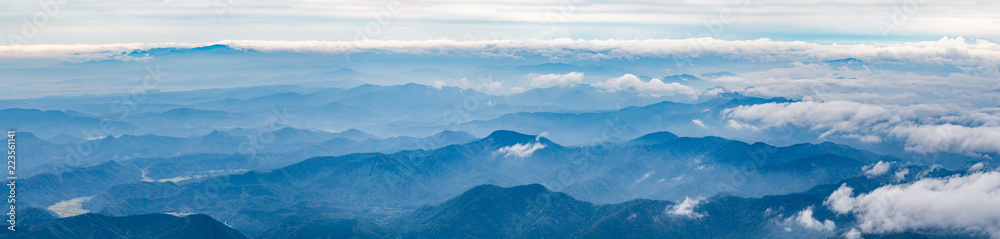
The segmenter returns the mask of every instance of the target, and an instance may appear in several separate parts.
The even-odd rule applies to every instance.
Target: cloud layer
[[[675,82],[665,83],[658,79],[652,79],[647,82],[640,80],[637,76],[630,74],[626,74],[617,78],[613,78],[606,81],[593,84],[593,86],[611,91],[634,90],[646,95],[659,96],[680,94],[689,95],[696,95],[697,93],[693,88]]]
[[[532,86],[546,88],[555,86],[564,87],[579,84],[583,81],[584,73],[576,72],[571,72],[564,74],[546,74],[542,75],[536,74],[529,74],[528,77],[530,78]]]
[[[42,31],[30,41],[46,43],[127,42],[171,41],[180,42],[201,42],[224,39],[307,40],[311,39],[334,40],[354,39],[358,31],[370,33],[370,39],[422,40],[431,37],[450,39],[548,39],[556,37],[603,39],[685,38],[708,35],[752,39],[771,36],[802,40],[829,38],[833,41],[863,38],[874,40],[950,36],[995,37],[995,29],[1000,29],[995,13],[1000,11],[1000,4],[987,0],[925,1],[880,0],[876,1],[839,1],[832,5],[824,1],[749,0],[671,1],[554,1],[420,1],[398,0],[376,1],[234,1],[170,0],[116,2],[112,4],[65,4],[43,24]],[[0,24],[0,32],[18,32],[22,18],[30,18],[34,13],[45,11],[35,2],[12,2],[0,12],[8,24]]]
[[[82,45],[40,45],[0,46],[0,58],[10,58],[105,59],[119,57],[124,52],[157,48],[189,48],[218,44],[226,45],[232,48],[265,52],[291,52],[321,54],[369,53],[419,55],[439,55],[513,58],[541,55],[565,59],[589,60],[651,58],[695,58],[718,57],[725,59],[764,62],[818,62],[848,58],[853,58],[872,63],[885,62],[905,64],[960,66],[995,71],[1000,61],[1000,45],[984,40],[969,42],[963,38],[946,38],[936,41],[884,44],[828,45],[796,41],[792,42],[773,41],[768,39],[733,41],[708,38],[690,38],[686,39],[617,40],[578,40],[566,39],[544,40],[506,40],[466,41],[444,40],[402,41],[368,40],[364,41],[285,41],[229,40],[202,44],[182,43],[170,43],[150,44],[142,43]]]
[[[882,140],[878,137],[893,137],[905,140],[905,149],[914,152],[996,153],[1000,151],[1000,121],[1000,115],[990,108],[984,109],[963,109],[959,106],[928,104],[900,105],[870,104],[839,100],[820,103],[813,101],[786,103],[773,103],[734,107],[724,111],[728,116],[741,122],[751,122],[761,127],[803,127],[822,132],[819,138],[824,139],[829,137],[856,138],[863,142],[877,142]]]
[[[1000,172],[980,172],[963,176],[944,178],[926,178],[907,184],[883,186],[867,194],[853,196],[853,189],[843,185],[826,199],[824,205],[841,214],[853,213],[858,218],[858,227],[862,232],[877,233],[927,229],[938,229],[959,230],[986,233],[995,238],[1000,237],[1000,178]]]

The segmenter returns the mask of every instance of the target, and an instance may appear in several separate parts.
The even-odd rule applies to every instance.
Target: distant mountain
[[[20,180],[22,190],[19,195],[25,199],[19,203],[45,208],[61,201],[79,197],[93,196],[115,185],[140,181],[142,174],[140,169],[130,165],[123,165],[113,161],[91,167],[74,169],[54,174],[44,173]]]
[[[397,151],[419,149],[428,150],[450,145],[467,143],[478,139],[467,132],[443,131],[427,138],[401,137],[393,137],[382,139],[368,138],[358,135],[352,139],[345,137],[340,137],[326,141],[320,143],[291,153],[300,157],[308,157],[330,155],[342,155],[346,152],[356,153],[367,152],[393,153]],[[341,132],[347,134],[361,131],[354,130]]]
[[[702,79],[696,76],[691,75],[687,74],[682,74],[680,75],[672,75],[661,78],[661,81],[668,83],[674,82],[675,83],[680,83],[686,85],[699,81],[702,81]]]
[[[778,231],[772,220],[782,214],[791,214],[811,203],[821,202],[822,198],[804,198],[795,200],[747,199],[732,197],[717,197],[690,204],[690,214],[672,214],[671,209],[679,205],[675,202],[639,199],[617,204],[598,205],[577,200],[565,194],[550,191],[539,184],[505,188],[489,185],[478,186],[437,206],[423,207],[400,221],[404,226],[403,238],[439,238],[443,237],[496,238],[758,238]]]
[[[232,222],[235,227],[251,235],[259,235],[285,220],[281,217],[260,217],[251,215],[264,214],[299,215],[322,211],[342,211],[347,215],[376,218],[398,216],[421,205],[441,202],[477,185],[488,184],[507,186],[540,183],[584,200],[599,203],[619,203],[638,198],[665,200],[681,200],[687,197],[708,197],[722,193],[741,197],[772,195],[796,192],[863,174],[862,167],[880,161],[899,160],[836,144],[805,144],[777,147],[759,143],[751,144],[714,137],[695,138],[673,137],[667,133],[656,133],[630,142],[589,147],[563,147],[545,138],[508,131],[496,131],[486,138],[464,144],[444,146],[433,150],[410,150],[390,154],[370,153],[313,158],[269,172],[251,172],[235,175],[205,178],[184,184],[160,183],[126,184],[115,186],[84,203],[84,209],[112,215],[123,215],[160,212],[201,212]],[[219,188],[210,201],[194,199],[206,188]],[[184,203],[198,200],[198,204]]]
[[[377,137],[357,130],[349,130],[338,133],[332,133],[284,127],[280,129],[247,129],[239,128],[226,131],[213,131],[204,135],[192,137],[175,137],[152,135],[120,135],[88,140],[77,139],[67,136],[57,140],[72,143],[58,144],[39,139],[29,132],[18,133],[18,141],[33,147],[26,147],[20,152],[34,159],[21,165],[25,168],[30,169],[46,165],[79,167],[90,166],[112,160],[122,161],[137,158],[175,157],[191,154],[279,153],[291,153],[336,138],[345,138],[362,141]],[[355,149],[342,149],[340,150],[327,150],[324,154],[287,155],[281,161],[264,163],[259,165],[282,166],[314,156],[340,154],[362,152]],[[382,151],[391,150],[414,149],[413,145],[398,145],[390,141],[377,140],[378,144],[368,147]],[[35,170],[29,170],[28,172],[42,172]],[[28,173],[23,176],[35,175]]]
[[[84,132],[99,132],[98,129],[114,129],[114,132],[104,132],[104,134],[111,133],[124,133],[131,132],[136,129],[133,125],[118,121],[110,120],[104,122],[95,116],[89,117],[76,115],[72,115],[62,111],[54,110],[43,111],[34,109],[25,109],[13,108],[0,110],[0,124],[7,128],[25,132],[31,132],[42,138],[49,138],[61,134],[68,134],[74,137],[82,138],[106,136],[101,134],[93,135],[88,134]]]
[[[845,234],[855,222],[853,217],[836,214],[823,205],[825,199],[842,185],[854,188],[856,193],[868,193],[877,188],[888,184],[909,182],[918,178],[896,179],[892,175],[851,177],[834,183],[816,186],[804,192],[751,198],[722,195],[705,198],[688,198],[674,202],[657,200],[638,199],[616,204],[595,204],[578,200],[564,193],[550,191],[541,185],[535,184],[505,188],[492,185],[480,185],[437,205],[423,207],[406,216],[386,224],[395,226],[403,238],[674,238],[828,238]],[[950,231],[923,230],[918,232],[909,231],[880,234],[866,234],[864,238],[978,238],[973,234]],[[813,219],[821,222],[828,220],[836,226],[826,230],[811,229],[801,225],[801,220],[792,220],[797,214],[807,208],[811,210]],[[929,173],[925,177],[948,177],[960,173],[921,166],[909,166],[907,170]]]
[[[16,234],[16,238],[43,238],[50,239],[67,238],[109,238],[135,239],[202,238],[220,239],[229,238],[248,238],[241,233],[206,215],[198,214],[181,217],[163,214],[151,214],[120,217],[113,217],[95,214],[85,214],[67,218],[53,219],[49,222],[37,225],[20,226],[15,233],[4,229],[4,234]]]
[[[19,161],[17,166],[22,170],[18,171],[20,177],[26,177],[31,175],[35,168],[47,164],[66,164],[72,162],[67,162],[67,145],[75,146],[77,144],[59,144],[46,141],[41,139],[31,132],[16,132],[15,140],[18,148],[16,153],[21,155],[22,158],[32,159]]]
[[[521,93],[515,94],[505,97],[510,105],[541,106],[551,107],[565,111],[579,112],[584,111],[614,110],[631,106],[643,106],[669,100],[672,98],[668,97],[661,97],[641,96],[637,93],[625,91],[610,91],[585,84],[580,84],[569,86],[560,86],[545,88],[535,88]]]
[[[47,207],[59,201],[80,197],[92,196],[115,185],[143,181],[172,181],[176,183],[188,183],[186,180],[245,172],[252,170],[269,170],[295,163],[307,158],[326,155],[337,156],[351,153],[370,152],[392,153],[403,150],[436,148],[447,145],[468,143],[477,139],[473,135],[463,132],[445,131],[427,138],[397,137],[382,139],[358,130],[331,133],[288,128],[284,128],[272,133],[275,141],[271,146],[261,148],[258,155],[241,155],[236,149],[248,139],[219,132],[196,138],[178,138],[154,136],[126,136],[115,138],[115,141],[102,141],[92,153],[94,158],[118,158],[118,161],[110,161],[92,166],[63,168],[55,172],[29,171],[34,174],[22,174],[26,201],[40,207]],[[33,139],[31,133],[21,133],[18,140],[37,147],[45,146],[44,141]],[[256,135],[257,131],[245,130],[233,130],[234,133]],[[116,151],[136,158],[124,159],[114,156]],[[273,148],[286,148],[292,152],[277,153]],[[221,149],[225,150],[212,151],[205,148]],[[173,155],[182,151],[183,155]],[[198,145],[198,147],[184,145]]]
[[[675,134],[668,132],[662,131],[648,134],[638,138],[628,141],[629,143],[650,145],[657,144],[665,143],[675,139],[680,138]]]
[[[480,238],[565,238],[583,228],[593,217],[597,206],[590,203],[576,200],[565,194],[552,192],[537,184],[506,188],[489,185],[477,186],[435,207],[423,207],[404,219],[405,231],[404,238],[432,238],[457,237]]]
[[[364,239],[389,238],[396,233],[390,229],[368,222],[355,219],[338,219],[315,215],[301,215],[290,217],[274,226],[272,229],[255,237],[258,238],[273,238],[277,239],[294,238],[310,239],[317,238],[345,238]]]
[[[52,212],[45,209],[33,207],[28,207],[26,208],[22,207],[18,212],[20,220],[16,222],[23,226],[30,226],[46,224],[47,223],[58,218],[58,215]]]
[[[736,75],[732,73],[727,71],[721,71],[719,72],[709,73],[701,74],[701,77],[706,78],[712,79],[726,76],[732,76]]]
[[[832,60],[824,62],[825,63],[834,69],[843,68],[845,67],[852,70],[858,70],[862,69],[866,67],[866,63],[858,59],[852,58],[846,58],[840,59]]]
[[[728,135],[739,136],[739,132],[733,132],[727,128],[727,122],[722,114],[724,110],[737,106],[773,102],[791,102],[784,98],[767,99],[743,96],[738,94],[724,94],[711,100],[695,104],[678,103],[666,101],[638,107],[627,107],[612,111],[602,111],[582,113],[523,112],[507,114],[493,119],[471,121],[451,128],[479,135],[483,135],[496,130],[511,130],[534,134],[548,132],[547,137],[564,145],[586,145],[610,141],[615,142],[638,137],[651,132],[670,131],[679,134],[702,135],[706,132],[715,132],[711,135]],[[697,119],[704,127],[692,122]]]
[[[172,129],[209,128],[217,126],[223,123],[235,125],[247,125],[253,123],[254,119],[246,114],[240,113],[232,113],[221,110],[205,110],[183,107],[172,109],[158,113],[154,113],[150,112],[132,115],[126,118],[128,122],[141,128],[150,130],[150,132],[160,132]]]
[[[85,140],[77,137],[74,137],[67,134],[60,134],[46,140],[47,141],[57,144],[74,144],[79,143],[84,141]]]

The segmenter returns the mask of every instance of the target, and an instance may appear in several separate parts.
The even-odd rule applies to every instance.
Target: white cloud
[[[359,53],[364,52],[386,54],[475,56],[506,56],[516,58],[526,56],[543,55],[568,59],[596,60],[602,59],[667,58],[677,56],[723,56],[727,58],[769,62],[817,62],[847,58],[856,58],[870,63],[885,62],[924,65],[949,65],[975,68],[992,67],[991,71],[997,71],[996,66],[1000,61],[1000,45],[984,40],[977,40],[970,42],[963,38],[943,38],[937,41],[914,42],[908,43],[848,44],[826,45],[802,42],[781,42],[768,39],[733,41],[705,38],[633,40],[574,40],[565,38],[549,40],[493,40],[471,41],[441,40],[406,41],[380,40],[356,41],[286,41],[230,40],[208,43],[145,43],[78,45],[14,45],[0,46],[0,56],[7,58],[107,58],[130,51],[173,47],[184,49],[217,44],[226,45],[238,49],[266,52],[291,52],[325,54]],[[722,77],[719,79],[733,79],[733,77]],[[818,69],[822,66],[811,66]]]
[[[678,204],[669,206],[665,209],[665,213],[672,215],[683,216],[691,218],[699,218],[705,215],[695,212],[696,207],[705,199],[703,198],[699,198],[693,199],[689,197],[685,197],[685,200]]]
[[[522,158],[531,156],[537,150],[543,149],[547,146],[539,142],[532,142],[524,144],[519,143],[514,145],[508,146],[503,147],[497,150],[497,152],[503,154],[507,157],[518,157]]]
[[[515,94],[524,92],[526,90],[522,87],[511,87],[508,92],[511,94]]]
[[[753,131],[759,130],[759,128],[750,124],[741,123],[741,122],[734,120],[730,119],[727,123],[727,127],[732,129],[739,130],[747,129],[748,130],[755,130]]]
[[[844,237],[848,239],[861,239],[862,237],[861,232],[858,230],[854,228],[853,228],[843,235],[845,236]]]
[[[844,184],[824,201],[824,205],[841,214],[854,213],[861,231],[871,233],[897,232],[909,230],[930,229],[948,229],[987,233],[993,237],[1000,237],[1000,201],[1000,172],[981,172],[962,176],[943,178],[926,178],[907,184],[883,186],[869,193],[852,197],[852,189]]]
[[[887,162],[879,161],[874,165],[867,165],[863,167],[863,168],[865,175],[869,176],[870,177],[874,177],[883,175],[888,172],[892,164],[892,162]]]
[[[834,230],[836,226],[834,222],[829,220],[825,220],[821,222],[813,217],[813,208],[811,206],[799,212],[795,215],[785,220],[789,222],[794,222],[805,228],[815,230],[823,230],[830,231]]]
[[[691,122],[694,124],[699,126],[703,128],[707,128],[707,127],[701,120],[697,119],[693,119]]]
[[[894,178],[896,181],[900,181],[905,180],[906,175],[910,174],[909,173],[909,169],[903,168],[902,170],[898,171],[894,174]]]
[[[882,141],[882,138],[876,135],[862,135],[850,133],[843,136],[845,138],[851,138],[856,139],[861,142],[868,143],[878,143]]]
[[[605,82],[600,82],[593,84],[593,86],[605,89],[611,91],[634,90],[644,94],[655,96],[672,95],[676,94],[695,95],[698,93],[692,88],[675,82],[665,83],[658,79],[653,79],[647,82],[641,81],[637,76],[630,74],[626,74],[620,77],[610,79]]]
[[[584,73],[576,72],[571,72],[566,74],[547,74],[543,75],[535,74],[529,74],[528,77],[530,78],[532,86],[546,88],[556,86],[564,87],[579,84],[583,81]]]
[[[911,151],[924,153],[925,152],[1000,152],[1000,126],[992,126],[970,127],[948,123],[939,125],[900,126],[893,128],[890,132],[891,134],[906,138],[906,149]]]
[[[838,132],[852,132],[871,127],[875,124],[894,117],[893,112],[878,105],[872,105],[846,101],[833,101],[831,102],[809,102],[773,103],[744,106],[727,109],[724,113],[733,118],[750,121],[758,121],[767,127],[806,126],[815,129],[826,130],[823,136]]]
[[[433,81],[431,85],[433,88],[438,89],[442,89],[445,85],[446,87],[447,83],[443,81]]]
[[[505,86],[505,82],[501,81],[493,81],[490,79],[486,79],[470,88],[485,94],[490,95],[504,95],[515,94],[520,93],[525,91],[525,89],[521,87],[509,87]],[[468,82],[467,78],[462,78],[459,82],[459,84],[467,84]]]
[[[636,184],[642,182],[647,179],[652,175],[653,171],[649,171],[651,172],[648,172],[642,176],[634,183]]]
[[[716,96],[722,93],[725,93],[726,91],[725,89],[719,88],[710,88],[712,89],[707,89],[701,92],[701,95],[708,96]]]
[[[984,169],[985,165],[983,162],[979,162],[969,167],[969,168],[967,171],[967,172],[972,173],[981,171]]]
[[[771,103],[736,107],[727,109],[723,113],[728,117],[738,121],[730,124],[734,126],[751,122],[756,126],[764,128],[779,127],[803,127],[821,132],[819,139],[834,136],[846,138],[860,138],[864,143],[866,135],[884,135],[904,139],[906,150],[919,153],[936,152],[975,153],[1000,152],[1000,117],[995,110],[988,108],[976,110],[963,109],[956,106],[931,104],[893,105],[869,104],[837,100],[839,101],[819,102],[811,101],[787,103]],[[871,142],[881,142],[872,137]]]
[[[892,21],[890,13],[896,8],[904,7],[902,1],[839,1],[835,4],[822,4],[818,1],[793,2],[789,1],[741,2],[712,0],[690,1],[531,1],[393,1],[388,3],[384,1],[239,1],[217,10],[219,2],[194,0],[169,0],[169,4],[159,1],[88,5],[84,7],[63,7],[57,17],[66,21],[58,26],[71,29],[47,28],[45,32],[55,32],[55,37],[90,42],[124,41],[135,42],[147,35],[160,37],[182,33],[188,28],[190,36],[166,38],[171,40],[200,39],[225,39],[219,36],[245,36],[252,39],[271,39],[278,35],[282,38],[313,39],[317,37],[302,30],[311,29],[323,33],[328,39],[345,39],[354,37],[355,31],[369,23],[376,27],[380,39],[415,39],[466,34],[478,38],[489,36],[507,39],[527,39],[542,30],[569,28],[564,30],[598,38],[629,36],[641,37],[653,35],[690,36],[700,32],[673,31],[663,32],[663,27],[704,30],[702,24],[719,21],[721,9],[731,10],[738,19],[739,27],[726,27],[724,35],[742,38],[746,36],[804,34],[845,35],[849,38],[860,35],[883,37],[875,24],[882,21]],[[988,37],[997,27],[995,20],[996,5],[987,0],[958,0],[919,5],[919,17],[910,16],[896,33],[905,36],[921,36],[968,35]],[[5,19],[18,19],[40,10],[36,4],[17,1],[3,11]],[[210,26],[222,19],[226,19],[226,32]],[[155,29],[143,29],[151,25],[163,27]],[[242,17],[256,21],[241,21]],[[48,34],[39,34],[43,39]]]

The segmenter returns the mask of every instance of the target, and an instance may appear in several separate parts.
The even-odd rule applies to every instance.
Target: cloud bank
[[[564,87],[580,84],[583,81],[584,73],[576,72],[571,72],[566,74],[547,74],[543,75],[535,74],[529,74],[528,77],[531,81],[530,85],[537,87],[541,87],[546,88],[555,86]]]
[[[191,0],[171,0],[167,1],[137,1],[79,6],[65,5],[44,24],[49,26],[30,41],[50,43],[174,41],[183,42],[199,42],[237,36],[246,39],[302,40],[312,39],[335,40],[354,39],[359,31],[369,33],[369,39],[420,40],[430,36],[454,39],[548,39],[559,37],[608,39],[626,37],[640,38],[657,37],[683,38],[696,36],[724,34],[739,39],[754,39],[767,36],[804,40],[820,38],[828,41],[865,39],[876,41],[884,39],[924,39],[943,36],[995,37],[995,29],[1000,29],[995,13],[1000,11],[1000,4],[987,0],[925,1],[880,0],[874,1],[839,1],[835,4],[820,4],[816,1],[761,1],[739,0],[663,1],[500,1],[490,0],[468,1],[420,1],[400,0],[378,1],[249,1],[227,2]],[[31,18],[33,13],[44,11],[35,2],[13,1],[0,10],[0,16],[12,23],[0,28],[0,32],[18,32],[22,18]],[[720,20],[737,25],[724,26],[724,33],[706,29],[704,25],[717,24]],[[731,19],[722,20],[722,12],[731,15]],[[920,2],[915,6],[903,5]],[[897,19],[901,13],[905,19]]]
[[[1000,238],[1000,176],[1000,172],[980,172],[962,176],[943,178],[926,178],[907,184],[883,186],[867,194],[852,196],[854,189],[843,185],[825,200],[824,205],[841,214],[853,213],[858,219],[858,227],[862,232],[873,233],[898,232],[910,230],[935,229],[958,230],[985,233],[994,238]]]
[[[853,58],[872,63],[883,62],[903,64],[940,65],[987,68],[994,71],[1000,63],[1000,45],[983,39],[970,42],[963,38],[959,37],[932,41],[886,44],[829,45],[796,41],[790,42],[774,41],[767,39],[732,41],[707,38],[631,40],[579,40],[567,39],[541,40],[499,40],[477,41],[438,40],[406,41],[371,40],[361,41],[286,41],[230,40],[208,43],[148,43],[75,45],[12,45],[0,46],[0,58],[51,58],[67,60],[112,59],[128,52],[141,51],[157,48],[173,48],[188,49],[196,47],[220,44],[236,49],[264,52],[286,52],[320,54],[355,54],[360,53],[489,57],[505,57],[514,58],[543,55],[563,59],[590,60],[652,58],[693,58],[720,57],[724,59],[764,62],[818,62],[848,58]]]
[[[826,102],[815,102],[771,103],[736,107],[725,110],[724,114],[738,122],[752,122],[759,127],[769,128],[778,127],[803,127],[822,132],[821,139],[833,136],[848,138],[884,137],[895,137],[905,140],[905,149],[914,152],[996,153],[1000,151],[1000,117],[992,108],[980,109],[963,109],[957,106],[930,104],[899,105],[869,104],[838,100]],[[867,140],[878,142],[877,138]]]
[[[675,82],[665,83],[658,79],[652,79],[648,82],[644,82],[634,75],[630,74],[626,74],[620,77],[610,79],[604,82],[599,82],[591,85],[610,91],[634,90],[643,94],[650,95],[655,97],[669,95],[681,94],[694,96],[698,93],[692,88]]]

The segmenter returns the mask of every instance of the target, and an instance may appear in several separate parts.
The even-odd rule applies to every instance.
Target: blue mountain
[[[391,216],[417,208],[421,205],[440,203],[478,185],[487,184],[510,186],[540,182],[574,197],[597,203],[621,203],[637,198],[664,200],[680,200],[686,197],[708,197],[722,193],[741,197],[770,195],[796,192],[864,174],[861,167],[875,162],[899,160],[836,144],[803,144],[786,147],[777,147],[759,143],[751,144],[714,137],[693,138],[672,136],[668,133],[655,133],[629,142],[588,147],[563,147],[545,138],[511,131],[496,131],[486,138],[463,144],[443,146],[433,150],[409,150],[390,154],[374,153],[353,154],[335,157],[318,157],[268,172],[255,172],[206,178],[179,185],[171,183],[136,183],[113,186],[84,204],[83,208],[111,215],[125,215],[159,212],[192,211],[204,213],[237,223],[234,227],[251,235],[261,235],[286,219],[282,217],[256,217],[284,212],[288,215],[306,215],[312,212],[332,211],[363,218]],[[196,205],[186,203],[208,187],[218,187],[212,199]],[[339,219],[358,219],[342,215]],[[255,213],[231,214],[239,211]]]
[[[147,239],[162,238],[210,238],[214,239],[237,238],[248,238],[241,233],[206,215],[198,214],[181,217],[163,214],[155,214],[137,215],[122,217],[112,217],[94,214],[85,214],[67,218],[53,219],[46,223],[18,228],[17,233],[4,230],[3,234],[20,238],[107,238],[138,239],[143,238]]]

